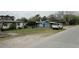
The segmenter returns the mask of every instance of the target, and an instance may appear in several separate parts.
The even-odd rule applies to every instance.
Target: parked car
[[[63,24],[61,23],[53,23],[52,26],[53,29],[63,29]]]

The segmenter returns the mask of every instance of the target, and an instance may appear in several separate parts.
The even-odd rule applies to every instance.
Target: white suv
[[[52,26],[53,29],[63,29],[63,24],[59,23],[53,23]]]

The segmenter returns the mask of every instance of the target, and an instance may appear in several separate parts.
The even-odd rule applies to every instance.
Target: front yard
[[[13,30],[3,31],[4,34],[1,36],[0,34],[0,39],[3,39],[6,38],[4,39],[9,38],[20,36],[33,35],[39,35],[37,36],[41,35],[42,37],[49,36],[64,30],[65,29],[68,29],[73,27],[75,26],[64,26],[64,29],[63,30],[54,30],[50,28],[32,28],[20,29]]]
[[[48,28],[33,28],[35,29],[29,28],[25,28],[27,29],[23,29],[11,30],[5,32],[8,33],[16,33],[18,35],[29,35],[38,34],[49,33],[47,34],[52,33],[53,34],[59,32],[63,30],[55,30]]]
[[[6,38],[4,39],[9,38],[20,36],[33,35],[39,35],[37,36],[41,35],[43,37],[47,36],[52,35],[61,31],[64,31],[62,30],[55,30],[48,28],[33,28],[35,29],[29,28],[25,28],[27,29],[20,29],[14,30],[4,31],[4,33],[8,34],[2,38],[0,38],[1,39],[2,39]]]

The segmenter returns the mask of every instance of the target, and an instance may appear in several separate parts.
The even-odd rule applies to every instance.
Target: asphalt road
[[[75,27],[68,29],[64,31],[51,36],[47,38],[46,39],[46,40],[41,41],[34,44],[30,45],[30,47],[37,48],[79,48],[79,26],[75,26]]]

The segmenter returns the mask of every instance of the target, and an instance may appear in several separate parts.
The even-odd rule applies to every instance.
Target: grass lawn
[[[35,35],[33,36],[37,35],[37,36],[41,35],[41,37],[46,37],[52,35],[61,31],[64,31],[62,30],[55,30],[48,28],[33,28],[35,29],[29,28],[25,28],[27,29],[19,29],[13,30],[5,31],[3,32],[8,35],[4,35],[4,37],[0,37],[0,41],[2,41],[13,38],[21,36],[31,35]],[[12,33],[10,34],[15,33],[19,35],[10,35],[7,33]]]
[[[20,29],[14,30],[4,31],[5,35],[2,37],[0,37],[0,42],[14,38],[22,36],[25,36],[23,37],[27,36],[31,37],[31,35],[34,35],[34,37],[38,36],[36,37],[40,36],[42,39],[42,37],[46,37],[57,33],[61,31],[64,31],[62,30],[55,30],[47,28],[46,29],[44,28],[38,28],[30,29],[32,28],[28,28],[26,29]],[[10,33],[17,33],[19,35],[13,35],[15,36],[9,35],[7,34]]]
[[[35,29],[29,28],[25,28],[27,29],[19,29],[13,30],[5,31],[3,32],[8,35],[4,35],[4,37],[0,37],[0,41],[2,39],[3,40],[4,39],[8,39],[14,37],[27,35],[35,35],[33,34],[38,35],[40,35],[44,37],[57,33],[61,31],[64,31],[62,30],[55,30],[48,28],[33,28]],[[17,34],[17,35],[16,36],[16,34]]]
[[[45,33],[49,34],[53,34],[64,30],[55,30],[48,28],[37,28],[31,29],[33,28],[26,28],[28,29],[23,29],[11,30],[5,32],[10,33],[17,33],[19,35],[28,35],[33,34],[31,35],[36,34],[41,34]]]

